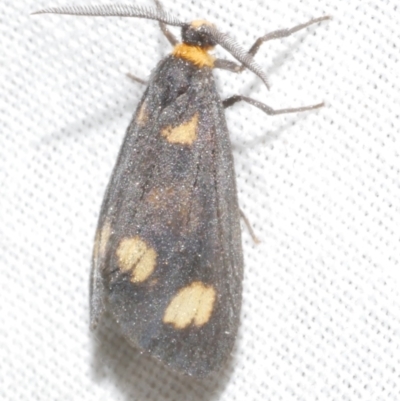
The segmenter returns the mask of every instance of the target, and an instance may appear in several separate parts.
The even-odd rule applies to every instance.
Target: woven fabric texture
[[[134,19],[29,15],[40,8],[69,4],[66,0],[0,1],[1,16],[0,111],[1,142],[0,153],[1,273],[0,400],[56,400],[225,401],[400,400],[400,227],[399,44],[400,32],[398,0],[296,0],[164,1],[165,8],[182,20],[208,19],[246,48],[259,36],[276,29],[288,28],[317,16],[330,15],[334,18],[282,40],[272,41],[264,45],[255,59],[270,78],[270,92],[255,75],[247,71],[239,75],[223,71],[215,71],[222,98],[243,93],[276,108],[296,107],[325,101],[326,107],[316,111],[271,117],[250,105],[239,103],[226,111],[234,152],[240,204],[262,243],[256,246],[243,225],[245,273],[241,326],[232,358],[220,374],[201,382],[178,376],[127,345],[109,317],[93,334],[88,327],[88,284],[93,238],[101,202],[123,135],[145,87],[126,78],[127,72],[146,79],[158,60],[171,51],[156,22]],[[138,0],[135,4],[151,6],[151,0]],[[74,4],[111,3],[80,0]],[[218,56],[226,55],[222,49],[215,50]]]

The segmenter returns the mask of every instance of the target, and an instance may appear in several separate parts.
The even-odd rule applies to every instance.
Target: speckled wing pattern
[[[130,343],[161,361],[174,370],[197,377],[204,377],[220,368],[231,352],[237,331],[240,311],[243,268],[240,225],[232,152],[222,104],[216,89],[211,68],[199,68],[184,60],[169,56],[161,61],[151,76],[150,81],[127,132],[103,202],[95,243],[91,283],[91,323],[94,328],[107,306],[119,325],[122,333]]]

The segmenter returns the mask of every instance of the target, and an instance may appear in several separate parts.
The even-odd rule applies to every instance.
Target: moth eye
[[[216,298],[216,292],[213,286],[208,286],[199,281],[197,281],[179,290],[170,302],[164,314],[163,322],[172,324],[177,329],[184,329],[193,323],[195,327],[200,327],[207,323],[210,319],[213,311]]]
[[[185,122],[176,127],[169,126],[161,131],[161,135],[169,142],[174,144],[191,145],[197,138],[198,116],[198,112],[187,122]]]
[[[145,281],[153,272],[156,266],[157,258],[157,254],[153,247],[148,246],[140,237],[136,236],[135,237],[122,239],[118,247],[116,252],[118,259],[118,264],[122,272],[131,272],[130,281],[133,283],[139,283]]]

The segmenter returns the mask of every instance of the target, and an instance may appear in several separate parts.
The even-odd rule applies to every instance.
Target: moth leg
[[[142,79],[130,73],[126,73],[127,77],[134,81],[139,83],[145,85],[149,82],[147,81]]]
[[[316,109],[324,106],[324,103],[321,103],[309,106],[294,108],[278,109],[276,110],[265,104],[248,97],[239,95],[235,95],[222,101],[223,107],[227,108],[240,101],[244,101],[258,108],[264,112],[269,115],[275,115],[291,113],[300,112]]]
[[[173,46],[174,46],[179,43],[179,42],[176,37],[172,34],[165,24],[161,22],[159,22],[159,26],[161,30],[167,39],[171,44]],[[154,0],[158,11],[164,12],[163,6],[159,0]]]
[[[313,19],[305,23],[297,25],[295,27],[288,29],[283,29],[274,31],[267,34],[257,39],[253,45],[248,52],[249,55],[254,56],[257,52],[262,44],[270,40],[287,37],[301,30],[306,28],[311,25],[327,20],[331,19],[330,15],[317,18]]]
[[[253,45],[252,45],[247,54],[252,57],[257,53],[262,44],[270,40],[288,37],[294,33],[306,28],[311,25],[327,20],[331,19],[330,15],[317,18],[313,19],[305,23],[301,24],[289,29],[283,29],[274,31],[267,34],[257,39]],[[215,62],[215,68],[218,68],[228,70],[232,72],[239,73],[243,71],[246,67],[231,61],[222,59],[217,59]]]
[[[235,73],[239,73],[243,71],[246,67],[244,65],[236,64],[238,63],[225,59],[216,59],[214,62],[214,68],[216,68],[230,71]]]
[[[161,30],[167,39],[171,44],[173,46],[174,46],[179,43],[178,39],[172,34],[164,23],[160,22],[159,21],[159,26]],[[147,81],[137,77],[132,74],[128,73],[127,76],[134,81],[139,83],[145,85],[148,83]],[[164,12],[163,6],[159,0],[154,0],[156,7],[159,11]]]
[[[243,220],[251,236],[254,243],[259,244],[260,242],[260,241],[257,236],[256,236],[252,227],[248,219],[244,213],[241,209],[239,209],[241,217]]]

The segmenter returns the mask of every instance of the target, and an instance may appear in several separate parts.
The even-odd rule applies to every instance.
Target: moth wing
[[[175,370],[202,378],[219,369],[231,352],[238,327],[241,301],[242,272],[243,268],[239,216],[232,153],[222,105],[209,69],[199,69],[173,57],[167,57],[157,68],[129,127],[102,206],[94,253],[91,302],[92,322],[96,322],[104,309],[105,300],[123,334],[133,345],[149,353]]]

